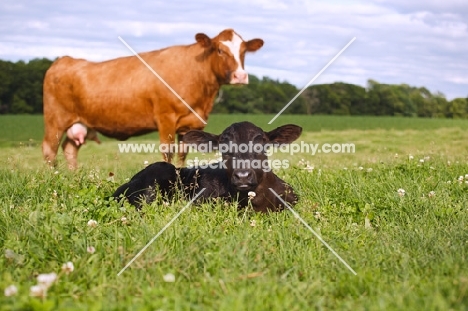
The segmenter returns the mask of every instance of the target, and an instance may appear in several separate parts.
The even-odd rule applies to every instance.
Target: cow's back
[[[76,59],[66,56],[55,61],[46,74],[44,82],[44,111],[45,119],[52,118],[64,120],[64,127],[68,127],[77,122],[81,122],[107,136],[122,139],[132,136],[158,130],[157,116],[175,114],[180,116],[191,115],[190,111],[136,56],[123,57],[102,62],[92,62],[81,59]],[[140,54],[143,60],[155,71],[188,103],[203,117],[210,111],[215,93],[209,91],[205,92],[206,86],[199,83],[212,85],[215,81],[209,79],[200,57],[200,50],[194,45],[189,46],[178,46]],[[211,106],[207,111],[206,105]],[[176,127],[183,127],[182,123]],[[206,79],[201,79],[204,74]]]

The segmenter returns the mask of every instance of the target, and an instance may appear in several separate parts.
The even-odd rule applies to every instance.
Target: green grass
[[[356,272],[356,277],[288,211],[272,214],[238,213],[234,205],[210,204],[188,208],[121,276],[116,275],[188,202],[175,200],[165,205],[154,203],[137,212],[129,205],[121,207],[104,199],[118,186],[143,167],[143,161],[159,161],[159,154],[120,154],[115,140],[105,140],[101,146],[90,142],[82,148],[79,158],[81,168],[75,172],[67,171],[61,153],[59,168],[53,170],[43,167],[39,143],[17,143],[41,140],[40,136],[20,136],[29,133],[36,135],[41,122],[9,116],[23,131],[2,124],[5,142],[0,150],[0,242],[2,253],[0,260],[0,290],[14,283],[20,291],[15,297],[0,296],[1,310],[416,310],[466,310],[468,306],[468,202],[468,183],[457,179],[468,174],[468,132],[463,121],[377,118],[293,117],[286,116],[276,124],[295,123],[307,129],[300,138],[306,142],[327,143],[353,142],[357,146],[355,154],[277,155],[273,157],[289,160],[292,167],[276,172],[294,187],[301,198],[295,209]],[[29,297],[29,288],[36,284],[37,274],[55,272],[60,276],[44,299]],[[270,116],[212,116],[207,129],[216,132],[235,120],[251,120],[264,128]],[[61,271],[61,265],[73,261],[75,269],[69,276]],[[175,274],[175,283],[164,282],[163,276],[169,273]],[[96,229],[86,226],[90,218],[98,222]],[[88,245],[96,248],[94,255],[87,252]],[[401,198],[397,192],[400,187],[407,191]],[[304,170],[306,161],[313,170]],[[133,141],[153,139],[142,137]]]
[[[212,132],[219,132],[225,129],[227,125],[235,122],[246,121],[250,121],[266,130],[270,130],[281,125],[291,123],[301,125],[306,132],[329,131],[342,131],[351,129],[362,130],[390,129],[399,130],[431,130],[443,128],[451,128],[456,127],[462,129],[468,129],[468,120],[454,119],[436,119],[389,117],[333,116],[282,115],[277,118],[272,124],[268,124],[275,115],[259,115],[237,114],[228,115],[224,114],[212,114],[209,119],[205,130]],[[42,115],[0,115],[0,130],[2,134],[0,138],[0,146],[12,143],[33,141],[37,142],[42,140],[44,132],[43,119]],[[130,139],[133,140],[148,140],[157,139],[157,134],[153,133]]]

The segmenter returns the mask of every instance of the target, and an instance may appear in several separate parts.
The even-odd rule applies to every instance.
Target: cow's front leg
[[[80,146],[77,146],[74,141],[66,137],[62,144],[63,151],[68,164],[69,169],[73,169],[72,170],[77,168],[77,156]]]
[[[184,149],[188,146],[186,145],[184,145],[183,138],[184,135],[182,134],[178,134],[178,162],[177,162],[180,167],[184,166],[188,151]]]
[[[183,138],[186,133],[191,130],[203,130],[205,125],[200,119],[196,114],[190,113],[190,114],[182,118],[178,124],[177,130],[178,136],[178,166],[184,166],[185,162],[189,149],[189,144],[184,144]],[[206,121],[207,115],[201,114]],[[206,150],[209,152],[212,150]]]
[[[160,130],[160,147],[159,149],[163,156],[163,160],[166,162],[171,163],[174,154],[175,144],[175,128],[174,130],[170,130],[164,129],[166,130]]]

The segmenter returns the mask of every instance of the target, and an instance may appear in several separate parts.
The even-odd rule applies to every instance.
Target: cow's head
[[[205,50],[208,55],[210,55],[211,66],[219,81],[223,84],[248,84],[248,75],[244,68],[244,60],[246,52],[252,52],[256,51],[262,47],[264,43],[262,39],[253,39],[245,42],[233,29],[226,29],[213,38],[209,38],[206,34],[200,33],[196,34],[195,39]]]
[[[284,125],[266,133],[260,128],[249,122],[241,122],[232,124],[219,135],[212,134],[197,130],[188,131],[184,136],[184,142],[197,145],[204,144],[208,145],[211,144],[214,148],[218,148],[222,155],[223,161],[227,168],[227,173],[230,178],[232,184],[238,191],[250,191],[255,189],[262,181],[265,173],[269,171],[265,146],[272,145],[278,145],[289,144],[298,138],[302,131],[301,127],[294,125]]]

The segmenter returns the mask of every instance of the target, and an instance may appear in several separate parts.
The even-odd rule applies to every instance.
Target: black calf
[[[133,206],[140,208],[143,201],[150,203],[154,201],[156,196],[156,191],[169,198],[173,196],[178,189],[189,199],[194,197],[201,189],[206,188],[198,199],[202,201],[211,198],[222,198],[229,201],[237,200],[240,207],[247,207],[249,199],[248,192],[255,192],[255,196],[250,198],[253,209],[262,212],[283,210],[284,205],[268,188],[272,188],[282,199],[290,204],[295,204],[297,200],[292,188],[272,172],[267,164],[266,146],[288,144],[292,142],[298,138],[302,130],[298,125],[284,125],[269,132],[265,132],[250,122],[234,123],[220,134],[216,135],[196,130],[190,131],[184,135],[184,144],[194,144],[198,146],[211,144],[213,148],[219,149],[222,155],[222,161],[218,163],[217,167],[197,168],[198,167],[177,168],[171,164],[164,162],[158,162],[150,165],[138,173],[127,183],[119,187],[112,196],[116,198],[123,194]],[[242,144],[251,145],[250,149],[246,152],[238,147]]]

